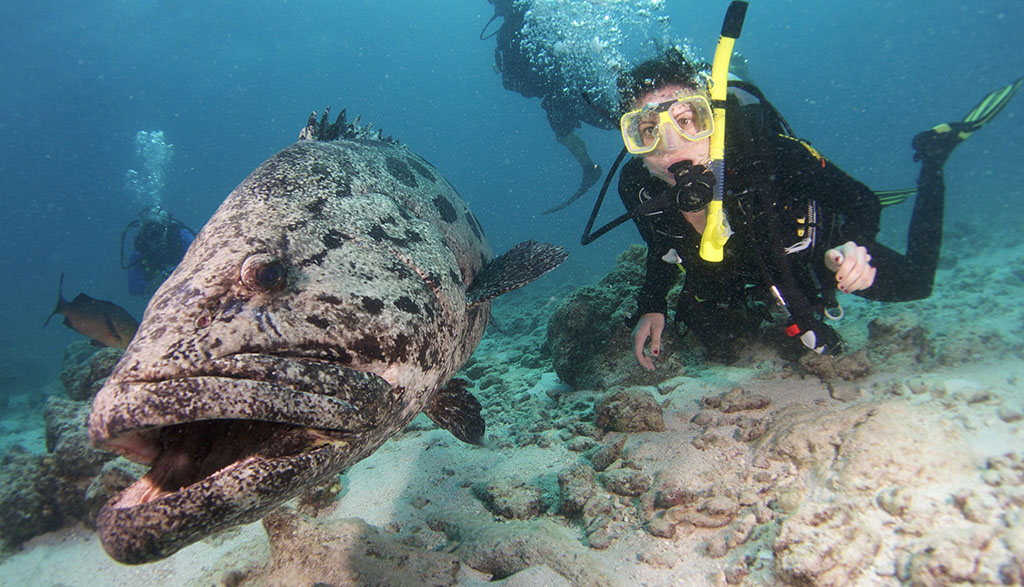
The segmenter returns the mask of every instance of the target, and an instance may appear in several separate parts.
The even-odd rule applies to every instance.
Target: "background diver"
[[[480,35],[482,41],[496,36],[495,68],[502,76],[503,86],[518,93],[527,98],[540,97],[550,126],[557,141],[565,147],[579,164],[582,175],[580,186],[573,195],[561,203],[545,211],[549,213],[560,210],[586,193],[603,174],[601,167],[591,159],[585,143],[574,131],[584,123],[606,130],[615,129],[614,125],[600,112],[596,110],[581,96],[568,95],[562,91],[563,83],[545,75],[531,63],[531,57],[524,43],[523,30],[525,13],[529,10],[529,3],[515,0],[487,0],[494,5],[495,12]],[[493,33],[485,34],[491,23],[498,18],[503,19],[500,27]]]
[[[195,232],[157,205],[141,211],[137,219],[128,224],[122,232],[121,239],[121,268],[128,271],[128,290],[131,295],[140,296],[147,296],[152,294],[180,262],[189,246],[195,238]],[[126,237],[132,229],[137,231],[132,241],[133,249],[128,259],[125,259],[124,246]]]
[[[633,335],[634,356],[647,370],[655,366],[643,350],[649,341],[652,355],[658,356],[667,313],[666,297],[682,268],[685,278],[675,315],[701,342],[713,358],[729,362],[737,358],[739,337],[757,335],[763,322],[772,319],[771,310],[785,310],[784,334],[819,353],[837,354],[844,350],[841,338],[823,319],[842,315],[835,298],[836,290],[874,300],[903,301],[925,298],[931,293],[941,247],[944,198],[943,164],[954,148],[998,113],[1018,89],[1023,79],[989,94],[963,121],[940,125],[917,135],[913,141],[914,159],[922,164],[905,255],[876,242],[882,205],[904,200],[913,190],[890,192],[883,198],[833,164],[805,142],[795,138],[789,126],[753,84],[729,82],[725,144],[726,197],[722,203],[728,226],[720,262],[702,258],[700,252],[716,178],[709,170],[709,140],[715,129],[704,64],[694,65],[678,50],[671,50],[661,57],[641,64],[619,79],[621,129],[626,150],[634,155],[621,172],[618,192],[628,212],[591,236],[596,207],[584,235],[584,245],[628,217],[633,219],[648,247],[645,281],[639,295]]]

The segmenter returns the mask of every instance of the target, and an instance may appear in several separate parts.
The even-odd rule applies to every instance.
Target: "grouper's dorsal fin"
[[[342,110],[333,124],[329,122],[330,107],[327,107],[318,121],[317,114],[314,110],[308,118],[306,126],[300,132],[298,141],[330,141],[338,139],[364,139],[380,141],[397,145],[401,143],[392,136],[385,137],[380,129],[372,130],[372,123],[361,127],[359,123],[360,119],[358,115],[353,122],[347,122],[346,109]]]
[[[482,445],[486,427],[485,422],[481,414],[481,404],[466,388],[468,381],[456,378],[451,380],[437,392],[424,411],[437,425],[449,431],[458,439],[471,444]]]
[[[560,246],[532,241],[524,241],[491,262],[478,273],[469,287],[466,294],[468,303],[474,305],[488,300],[518,288],[536,279],[560,265],[568,256],[567,252]]]

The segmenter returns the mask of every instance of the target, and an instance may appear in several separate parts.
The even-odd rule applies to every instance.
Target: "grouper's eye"
[[[268,292],[279,291],[285,287],[287,280],[287,272],[284,263],[269,253],[259,253],[249,257],[243,262],[240,273],[241,283],[250,290]]]

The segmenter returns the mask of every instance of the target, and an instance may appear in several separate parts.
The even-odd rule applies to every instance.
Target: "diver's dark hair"
[[[706,89],[706,73],[710,68],[704,63],[695,63],[684,54],[683,50],[677,47],[671,47],[660,56],[642,63],[620,76],[617,83],[619,101],[618,106],[620,115],[631,109],[636,100],[645,93],[665,85],[678,84],[702,90]]]

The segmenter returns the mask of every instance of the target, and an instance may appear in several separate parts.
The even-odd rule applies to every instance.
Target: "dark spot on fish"
[[[423,306],[424,313],[427,318],[430,322],[434,322],[436,317],[436,313],[434,309],[431,304],[427,304]]]
[[[428,168],[415,159],[410,157],[406,159],[408,165],[414,169],[419,174],[427,179],[432,182],[437,180]]]
[[[417,362],[422,369],[427,370],[434,366],[437,361],[437,350],[430,346],[421,347],[417,356]]]
[[[300,261],[299,264],[302,267],[307,267],[311,265],[321,265],[325,259],[328,251],[324,250],[306,259]]]
[[[344,235],[336,230],[332,229],[321,237],[324,246],[331,250],[341,248],[344,240]]]
[[[343,300],[334,295],[326,294],[319,294],[314,298],[318,301],[333,305],[339,305],[343,304]]]
[[[423,241],[422,237],[418,233],[414,232],[404,237],[394,236],[390,234],[384,229],[382,225],[376,225],[368,231],[368,236],[378,241],[386,241],[394,244],[399,248],[406,248],[409,244]]]
[[[215,340],[210,343],[209,348],[212,349],[216,349],[222,346],[223,342],[220,338],[216,338]]]
[[[307,316],[306,321],[311,324],[323,330],[327,330],[330,324],[328,320],[322,317],[318,316]]]
[[[368,233],[368,237],[369,236],[375,240],[380,241],[391,240],[391,238],[383,228],[383,227],[379,225],[375,225]]]
[[[407,164],[396,157],[388,156],[385,161],[388,171],[399,181],[408,187],[413,188],[418,187],[418,182]]]
[[[442,195],[438,195],[433,198],[434,206],[438,211],[443,221],[451,223],[458,219],[458,215],[456,210],[450,201]]]
[[[486,256],[482,251],[480,254],[480,268],[485,267],[488,263],[488,261]]]
[[[409,354],[409,348],[412,341],[408,335],[404,333],[399,333],[394,337],[392,359],[400,361],[407,361]]]
[[[470,210],[466,209],[465,212],[465,218],[471,229],[474,233],[478,240],[482,240],[483,236],[482,228],[477,220]]]
[[[385,357],[377,339],[369,335],[365,335],[352,344],[350,348],[359,355],[370,360],[384,360]]]
[[[462,276],[456,273],[453,270],[449,272],[449,279],[450,279],[452,283],[462,283]]]
[[[324,210],[327,203],[327,198],[319,197],[314,200],[306,205],[305,209],[313,215],[318,216],[322,214]]]
[[[380,315],[384,307],[384,302],[380,299],[367,296],[362,296],[362,305],[369,313],[375,316]]]
[[[420,307],[411,299],[407,296],[402,295],[393,303],[399,310],[413,314],[420,314]]]

